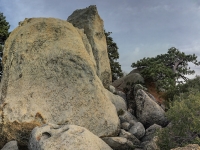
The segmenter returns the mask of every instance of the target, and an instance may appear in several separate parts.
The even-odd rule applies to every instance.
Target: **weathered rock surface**
[[[136,82],[144,83],[144,78],[138,73],[132,73],[128,74],[128,75],[121,78],[117,80],[116,80],[111,84],[117,89],[123,91],[126,86],[127,88],[127,83],[138,83]]]
[[[167,124],[167,119],[166,119],[164,110],[155,102],[146,94],[144,90],[138,89],[135,97],[136,105],[136,116],[139,121],[146,127],[148,127],[154,124],[157,124],[162,126],[166,126]]]
[[[125,122],[129,122],[134,119],[136,120],[135,116],[133,116],[130,112],[126,111],[122,111],[124,112],[120,115],[119,114],[119,118],[121,123]]]
[[[130,123],[126,122],[124,122],[121,124],[121,128],[127,131],[129,130],[131,126]]]
[[[102,138],[109,146],[115,150],[127,150],[132,148],[133,150],[134,146],[133,143],[125,138],[123,137],[105,137],[103,138]]]
[[[200,150],[200,146],[197,144],[190,144],[184,147],[180,147],[172,149],[170,150]]]
[[[150,141],[145,141],[141,143],[141,145],[143,148],[143,150],[160,150],[160,149],[157,144],[158,137],[156,136]]]
[[[98,136],[114,136],[118,134],[119,124],[119,119],[117,115],[116,109],[107,96],[101,81],[96,74],[96,67],[95,62],[90,53],[91,50],[90,45],[82,31],[76,28],[70,23],[58,19],[48,18],[34,18],[27,19],[17,28],[10,35],[5,44],[3,60],[4,72],[1,83],[0,96],[0,112],[1,116],[0,127],[0,148],[8,141],[15,139],[21,145],[26,145],[31,131],[35,126],[48,123],[63,124],[73,124],[85,127]]]
[[[97,74],[103,83],[104,86],[108,89],[111,82],[111,72],[109,60],[107,50],[106,38],[104,32],[104,28],[103,21],[100,17],[97,10],[96,6],[90,6],[87,8],[83,9],[79,9],[75,11],[68,17],[67,21],[71,23],[76,27],[80,29],[84,29],[84,33],[86,34],[92,48],[93,54],[96,61],[97,67]]]
[[[140,141],[132,134],[129,132],[124,131],[126,130],[121,129],[120,132],[119,137],[123,137],[132,142],[134,146],[139,146],[140,145]]]
[[[138,122],[136,122],[129,130],[129,132],[133,134],[136,138],[140,139],[141,138],[145,135],[145,129],[142,123]]]
[[[110,85],[109,84],[109,89],[108,89],[111,93],[116,94],[116,90],[114,86]]]
[[[117,91],[117,95],[118,95],[124,99],[125,101],[126,99],[126,94],[125,93],[121,91]]]
[[[7,143],[6,144],[1,150],[18,150],[17,141],[11,141]]]
[[[162,127],[160,125],[154,124],[153,125],[146,129],[146,131],[144,137],[140,140],[144,142],[145,141],[150,141],[154,138],[155,134],[158,130],[162,129]]]
[[[126,111],[127,110],[127,106],[125,100],[121,97],[110,92],[111,91],[106,90],[105,93],[107,95],[108,99],[112,100],[111,101],[115,106],[117,111],[123,110]]]
[[[29,150],[112,150],[105,142],[85,128],[79,126],[71,125],[57,126],[59,125],[46,125],[42,127],[37,127],[32,131],[29,143]]]

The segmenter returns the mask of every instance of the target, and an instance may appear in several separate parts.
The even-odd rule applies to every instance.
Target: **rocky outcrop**
[[[127,88],[131,87],[126,84],[128,83],[132,84],[137,83],[144,83],[144,78],[138,73],[129,73],[129,74],[119,79],[114,81],[112,84],[115,88],[121,91],[125,90],[123,89],[127,87],[129,87]]]
[[[79,126],[71,125],[60,126],[56,125],[46,125],[42,127],[37,127],[32,131],[31,136],[29,143],[29,150],[112,150],[105,142],[95,135],[93,134],[85,128]]]
[[[34,18],[27,19],[17,28],[11,33],[5,44],[3,57],[4,73],[1,83],[0,96],[0,112],[1,116],[0,127],[0,148],[6,142],[14,139],[18,141],[20,145],[26,145],[31,131],[35,126],[48,123],[63,124],[73,124],[85,127],[98,136],[113,136],[118,134],[119,124],[119,120],[117,114],[116,109],[107,96],[104,88],[96,73],[96,64],[91,54],[91,49],[84,33],[80,30],[76,28],[70,23],[58,19],[48,18]]]
[[[190,144],[184,147],[180,147],[172,149],[170,150],[200,150],[200,146],[197,144]]]
[[[168,122],[167,121],[164,110],[155,102],[142,90],[140,89],[138,90],[137,90],[135,98],[136,104],[136,116],[137,118],[146,128],[154,124],[157,124],[162,126],[166,126]]]
[[[80,29],[84,29],[84,33],[86,34],[92,48],[93,54],[96,61],[97,67],[96,69],[97,73],[97,74],[103,83],[104,86],[108,89],[111,82],[111,72],[108,55],[107,50],[106,38],[104,34],[104,28],[103,21],[100,17],[97,10],[96,6],[90,6],[87,8],[83,9],[79,9],[75,11],[68,17],[67,21],[71,23],[76,27]]]

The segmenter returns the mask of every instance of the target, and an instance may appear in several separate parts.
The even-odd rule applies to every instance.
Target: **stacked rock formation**
[[[106,43],[103,35],[97,35],[102,33],[103,22],[98,15],[95,5],[86,9],[94,15],[96,19],[90,18],[90,21],[85,22],[86,26],[93,26],[89,35],[82,29],[75,28],[70,22],[52,18],[37,18],[25,19],[11,34],[5,44],[3,60],[4,72],[1,83],[0,94],[0,147],[10,140],[16,140],[20,146],[27,145],[30,133],[34,127],[49,123],[53,123],[59,125],[63,125],[72,124],[81,126],[86,128],[99,137],[104,136],[113,136],[118,134],[119,130],[119,120],[116,109],[112,103],[108,95],[106,90],[103,86],[104,78],[110,79],[110,70],[108,58],[101,58],[106,56]],[[86,25],[92,22],[93,25]],[[93,43],[91,44],[92,39]]]
[[[51,18],[34,18],[26,19],[12,32],[5,45],[3,59],[4,71],[0,89],[0,147],[3,150],[28,150],[55,150],[59,149],[66,150],[122,150],[133,149],[138,150],[147,149],[151,149],[155,150],[159,149],[156,144],[157,139],[155,135],[156,131],[167,125],[167,121],[164,110],[155,102],[154,97],[145,91],[141,85],[137,85],[138,81],[143,84],[144,80],[138,72],[131,72],[128,76],[124,77],[113,83],[116,88],[110,85],[111,77],[110,67],[107,52],[102,20],[98,14],[96,6],[91,6],[85,9],[77,10],[68,18],[68,22],[62,20]],[[127,82],[132,82],[135,84],[132,110],[127,110],[127,105],[125,99],[127,94],[122,92]],[[188,148],[199,147],[198,145],[189,145]]]
[[[111,79],[111,71],[109,63],[108,55],[107,50],[106,38],[104,32],[103,20],[101,18],[98,14],[98,12],[96,6],[88,6],[90,7],[84,9],[80,9],[75,11],[68,17],[67,21],[71,23],[76,27],[80,29],[84,29],[84,33],[86,34],[90,44],[92,46],[92,50],[94,57],[96,61],[97,69],[97,74],[103,83],[104,86],[108,89],[109,86],[112,80]]]

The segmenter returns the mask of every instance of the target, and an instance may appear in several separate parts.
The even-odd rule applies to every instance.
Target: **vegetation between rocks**
[[[158,144],[162,150],[168,150],[175,147],[184,146],[188,144],[200,144],[200,93],[199,89],[200,83],[200,76],[197,76],[194,80],[190,80],[185,84],[181,86],[178,87],[181,92],[174,95],[174,101],[170,103],[170,108],[167,112],[166,114],[169,120],[170,120],[170,124],[165,128],[161,130],[158,134],[159,138]]]

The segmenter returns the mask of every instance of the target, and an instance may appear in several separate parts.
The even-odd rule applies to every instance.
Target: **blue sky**
[[[131,64],[144,57],[153,57],[159,54],[166,53],[170,47],[175,47],[187,54],[191,54],[195,53],[200,61],[200,0],[133,0],[65,0],[0,0],[0,12],[3,12],[11,26],[11,31],[19,25],[17,24],[25,18],[40,17],[54,17],[66,20],[71,13],[75,10],[87,7],[90,5],[96,5],[99,13],[104,22],[105,30],[112,32],[111,36],[117,44],[119,48],[120,59],[118,60],[122,66],[122,70],[128,73],[132,70]],[[200,67],[191,66],[195,69],[196,73],[200,75]]]

